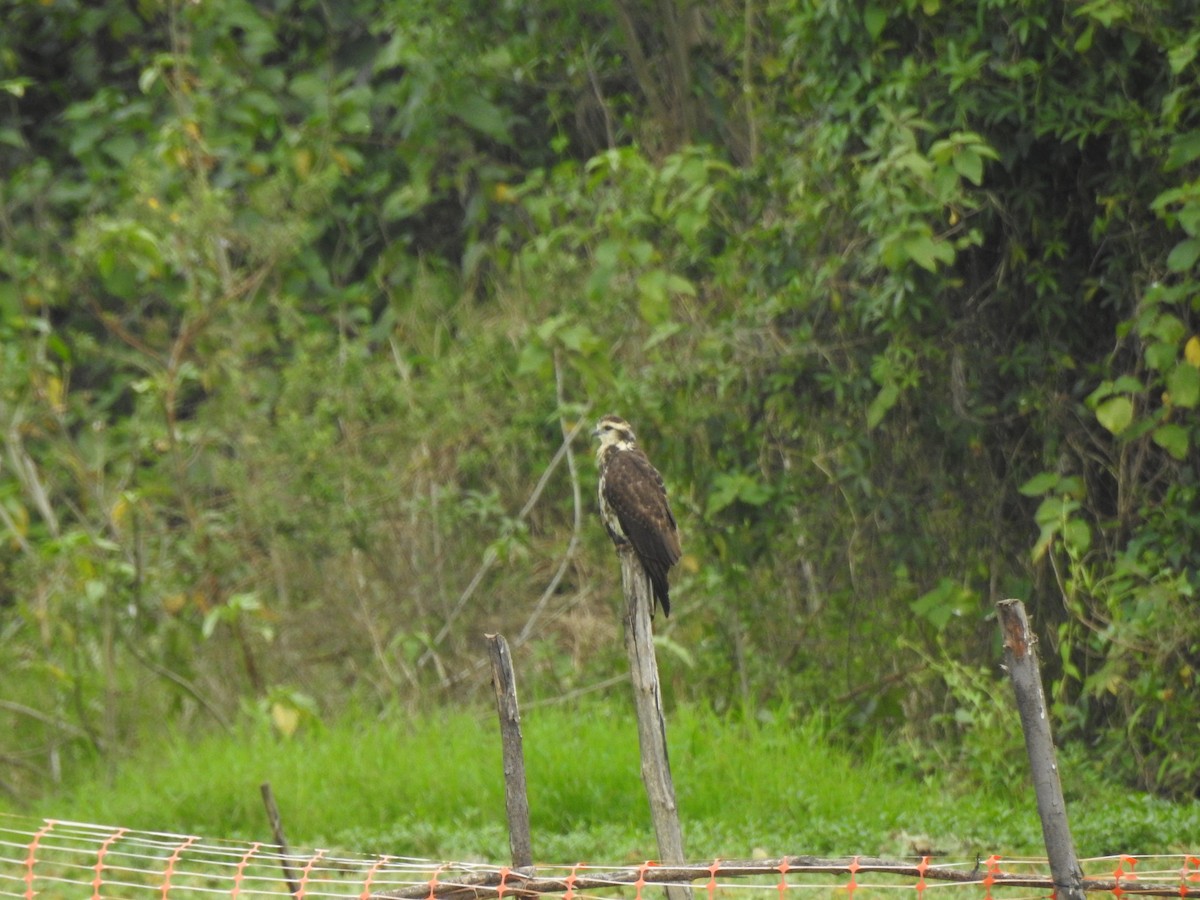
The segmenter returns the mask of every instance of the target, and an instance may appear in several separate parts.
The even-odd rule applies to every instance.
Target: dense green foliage
[[[240,711],[270,716],[284,734],[354,701],[385,706],[467,696],[486,685],[479,634],[508,634],[526,697],[558,696],[620,671],[615,566],[592,510],[593,468],[574,428],[611,409],[632,420],[670,487],[688,551],[676,578],[678,615],[658,625],[670,697],[750,712],[780,700],[833,715],[857,732],[892,731],[918,773],[949,765],[972,777],[1009,777],[1015,764],[992,607],[1002,596],[1026,597],[1042,633],[1059,733],[1143,788],[1183,795],[1200,789],[1200,621],[1196,616],[1200,376],[1200,14],[1185,2],[1004,0],[715,4],[501,4],[288,0],[125,3],[15,0],[0,32],[0,528],[0,643],[3,788],[20,798],[95,753],[115,762],[155,722],[231,727]]]

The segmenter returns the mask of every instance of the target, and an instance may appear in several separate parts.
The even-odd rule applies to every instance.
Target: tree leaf
[[[1144,353],[1147,365],[1152,369],[1160,372],[1169,369],[1175,362],[1177,358],[1176,344],[1172,343],[1159,341],[1147,346]]]
[[[1175,272],[1183,272],[1191,269],[1200,257],[1200,238],[1193,237],[1180,242],[1174,246],[1167,258],[1166,265],[1169,270]]]
[[[1168,63],[1173,74],[1178,76],[1193,60],[1197,54],[1197,39],[1195,37],[1178,46],[1171,48],[1168,52]]]
[[[1088,406],[1093,408],[1101,401],[1115,394],[1126,393],[1136,393],[1141,391],[1143,387],[1142,383],[1135,377],[1127,375],[1123,375],[1114,380],[1105,380],[1085,398],[1085,402]]]
[[[955,154],[952,161],[955,169],[960,175],[976,185],[981,184],[983,173],[983,160],[979,153],[970,147],[963,147],[959,152]]]
[[[670,317],[671,308],[667,272],[656,268],[643,273],[637,278],[639,312],[643,321],[652,326],[660,325]]]
[[[1182,426],[1174,423],[1167,423],[1154,430],[1152,437],[1155,443],[1161,447],[1174,458],[1181,461],[1187,457],[1190,443],[1188,430]]]
[[[1194,130],[1176,136],[1171,143],[1164,168],[1168,171],[1173,171],[1186,165],[1200,157],[1200,130]]]
[[[1094,35],[1094,26],[1090,23],[1076,40],[1074,46],[1075,53],[1084,54],[1092,46]]]
[[[1187,408],[1194,408],[1200,401],[1200,370],[1190,365],[1182,364],[1176,366],[1167,377],[1167,387],[1172,405]]]
[[[869,429],[873,429],[878,426],[888,411],[895,405],[899,398],[900,392],[898,385],[893,382],[889,382],[882,387],[869,406],[867,412],[867,424]]]
[[[947,577],[942,577],[937,586],[911,603],[910,607],[915,615],[925,619],[940,633],[952,619],[963,615],[975,599],[973,592]]]
[[[713,481],[713,487],[709,495],[705,513],[710,516],[738,502],[754,506],[762,506],[770,500],[773,494],[772,488],[744,472],[728,472],[718,474]]]
[[[1060,480],[1060,475],[1055,472],[1041,472],[1031,478],[1018,488],[1019,492],[1025,496],[1039,496],[1047,493],[1057,486]]]
[[[870,5],[864,12],[864,24],[868,34],[872,41],[878,40],[885,26],[888,18],[886,9],[880,6]]]
[[[1170,313],[1164,313],[1156,317],[1148,328],[1144,329],[1146,334],[1173,344],[1178,344],[1183,338],[1187,331],[1186,326],[1180,318]]]
[[[1078,554],[1086,553],[1090,548],[1092,540],[1091,530],[1087,523],[1080,519],[1070,519],[1065,524],[1062,531],[1064,542],[1068,549]]]
[[[512,139],[510,134],[508,117],[500,108],[479,94],[467,94],[451,110],[463,123],[502,144],[511,144]]]
[[[1188,339],[1185,345],[1184,352],[1184,357],[1187,363],[1193,367],[1200,368],[1200,336],[1194,335]]]
[[[954,260],[954,248],[944,241],[939,241],[930,235],[924,234],[916,234],[903,241],[902,248],[907,257],[923,268],[931,272],[936,272],[938,268],[938,263],[951,264]]]
[[[1133,403],[1126,397],[1113,397],[1098,405],[1095,411],[1096,417],[1100,424],[1115,435],[1121,434],[1131,423],[1133,416]]]

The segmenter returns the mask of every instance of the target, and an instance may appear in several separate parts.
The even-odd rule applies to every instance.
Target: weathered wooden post
[[[997,604],[1004,641],[1006,663],[1013,686],[1022,726],[1051,873],[1059,900],[1084,900],[1085,894],[1082,888],[1083,874],[1078,861],[1068,822],[1035,647],[1036,637],[1032,634],[1023,603],[1015,599],[1006,599]]]
[[[509,828],[509,840],[513,867],[517,869],[532,867],[531,834],[518,700],[510,652],[506,641],[502,635],[488,634],[486,638],[492,665],[494,686],[501,733],[506,806]]]
[[[643,782],[647,792],[661,864],[680,865],[686,861],[682,834],[668,757],[665,720],[654,647],[650,614],[654,601],[649,580],[643,567],[630,547],[624,544],[619,552],[626,608],[624,632],[635,702]],[[668,885],[666,889],[669,900],[692,900],[691,886]]]

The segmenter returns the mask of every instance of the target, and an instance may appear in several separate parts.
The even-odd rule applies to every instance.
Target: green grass
[[[487,710],[450,710],[435,715],[375,717],[354,713],[286,740],[249,724],[235,735],[166,736],[123,764],[112,779],[88,775],[25,812],[58,818],[217,837],[270,839],[258,785],[270,780],[292,845],[439,858],[503,860],[508,856],[498,727]],[[910,855],[927,847],[960,859],[991,853],[1041,855],[1040,833],[1030,786],[980,784],[978,791],[919,783],[887,763],[886,745],[852,755],[819,720],[795,721],[788,714],[752,721],[725,719],[699,709],[674,710],[668,721],[672,767],[689,856],[694,859],[788,853]],[[623,863],[657,856],[639,775],[636,729],[626,705],[610,702],[532,710],[523,720],[535,856],[541,861]],[[1069,806],[1080,855],[1194,851],[1200,843],[1200,805],[1163,803],[1106,786],[1091,776]]]

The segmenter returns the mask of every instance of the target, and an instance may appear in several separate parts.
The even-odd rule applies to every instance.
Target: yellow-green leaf
[[[1178,407],[1192,408],[1200,404],[1200,369],[1185,364],[1176,366],[1167,377],[1167,388],[1170,394],[1172,404]]]
[[[1133,415],[1133,404],[1127,397],[1113,397],[1098,405],[1095,411],[1096,416],[1101,425],[1115,435],[1119,435],[1130,425]]]
[[[1028,480],[1018,488],[1019,492],[1025,496],[1038,496],[1046,493],[1057,486],[1061,476],[1056,472],[1042,472]]]
[[[293,706],[276,702],[271,705],[270,711],[272,723],[280,734],[286,738],[291,738],[297,730],[300,723],[301,716],[300,711]]]

